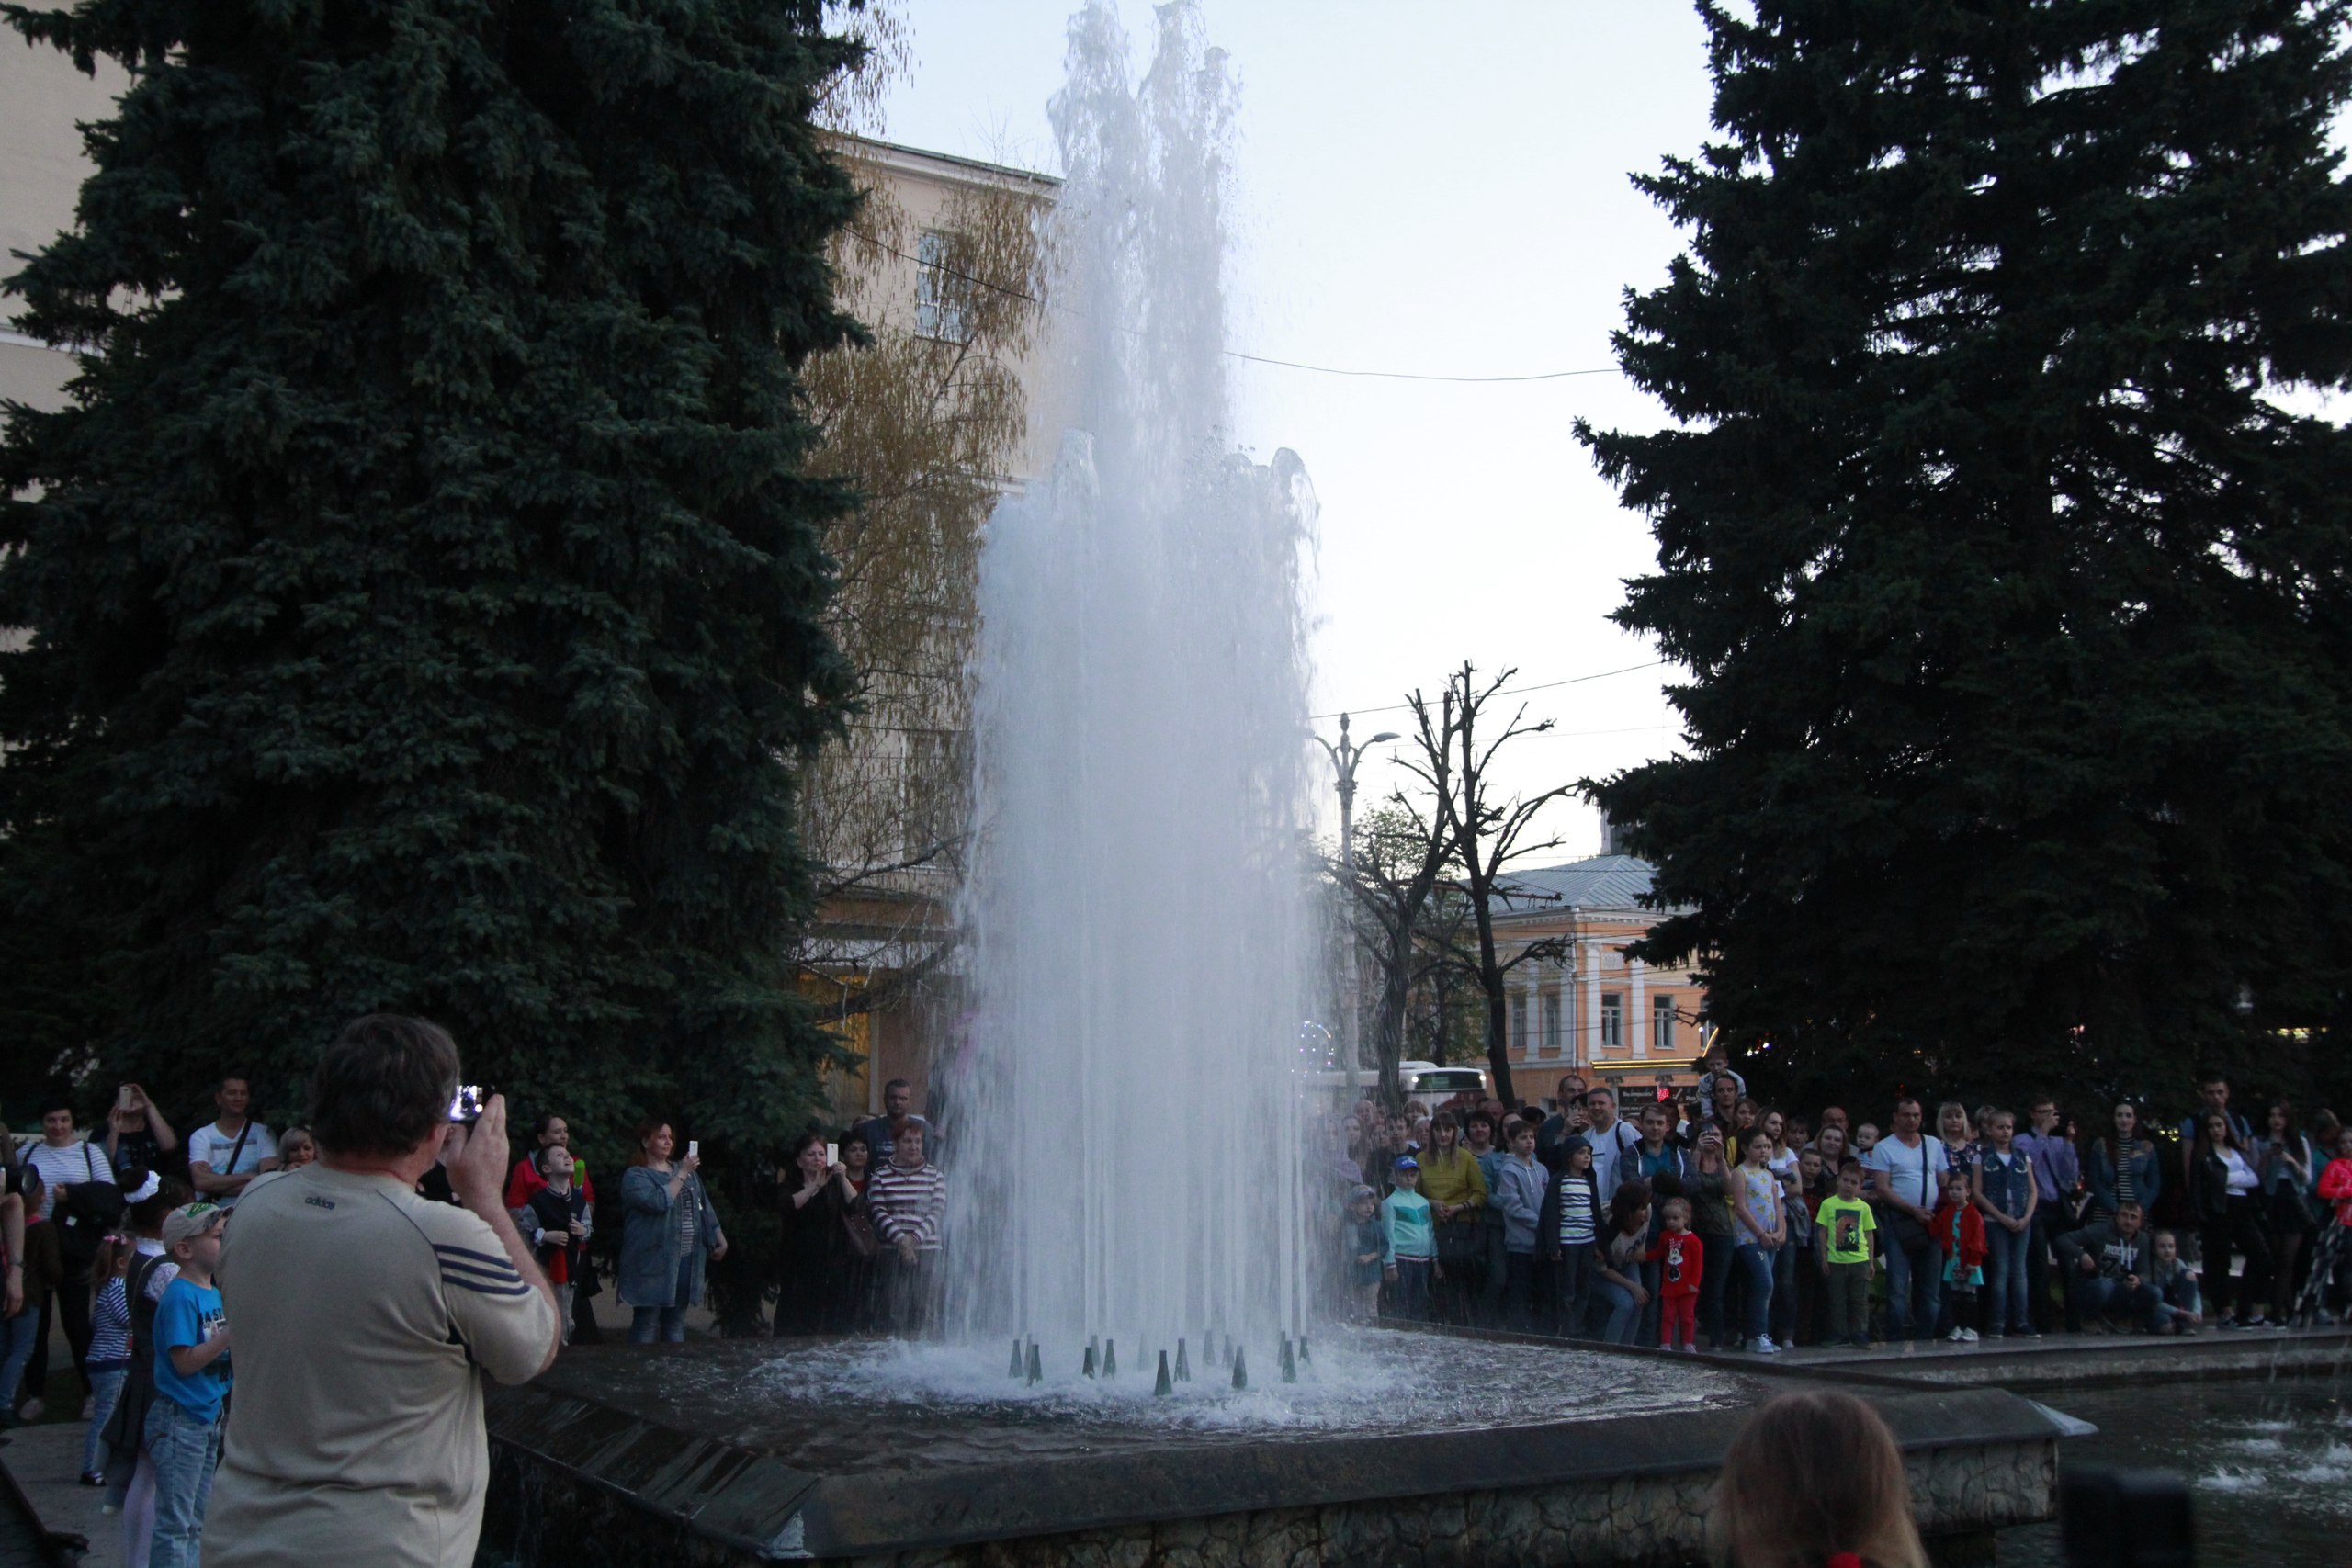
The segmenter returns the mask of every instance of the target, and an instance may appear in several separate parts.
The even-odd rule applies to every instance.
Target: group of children
[[[184,1568],[197,1563],[232,1378],[229,1330],[214,1277],[227,1210],[196,1201],[182,1182],[151,1173],[126,1196],[121,1226],[99,1241],[91,1269],[91,1337],[85,1361],[88,1420],[82,1458],[82,1483],[107,1489],[107,1510],[122,1514],[124,1559],[130,1568]],[[0,1362],[0,1416],[16,1425],[15,1394],[29,1356],[43,1298],[62,1278],[55,1223],[41,1214],[41,1178],[29,1165],[10,1170],[8,1201],[24,1204],[23,1256],[6,1259],[10,1275],[23,1270],[21,1306],[6,1323],[6,1360]]]

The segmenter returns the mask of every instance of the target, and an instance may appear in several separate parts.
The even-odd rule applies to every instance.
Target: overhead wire
[[[1659,659],[1631,666],[1555,681],[1507,688],[1489,694],[1489,697],[1514,695],[1573,685],[1663,666],[1669,660]],[[1362,707],[1311,716],[1311,719],[1319,720],[1361,715],[1410,710],[1413,705],[1408,702],[1373,707]]]
[[[1521,374],[1478,376],[1333,367],[1252,354],[1226,348],[1218,350],[1223,356],[1250,363],[1352,378],[1373,378],[1452,384],[1501,384],[1532,383],[1583,377],[1623,374],[1618,366]],[[1029,291],[1010,287],[939,262],[926,262],[874,235],[852,228],[846,231],[862,242],[919,266],[1034,305],[1060,310]]]

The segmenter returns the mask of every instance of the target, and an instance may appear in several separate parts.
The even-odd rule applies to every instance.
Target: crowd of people
[[[251,1084],[229,1076],[213,1089],[214,1118],[183,1136],[139,1084],[120,1086],[101,1130],[82,1134],[65,1100],[42,1104],[40,1136],[8,1158],[0,1185],[0,1426],[44,1415],[51,1325],[62,1328],[84,1393],[84,1479],[122,1514],[126,1562],[158,1565],[314,1562],[354,1520],[448,1546],[453,1508],[470,1555],[484,1483],[479,1376],[518,1382],[547,1366],[563,1340],[598,1333],[593,1301],[610,1288],[638,1344],[679,1340],[730,1242],[700,1174],[700,1146],[659,1118],[638,1126],[608,1213],[562,1116],[541,1115],[520,1158],[508,1145],[503,1103],[445,1104],[458,1065],[448,1036],[420,1019],[362,1019],[322,1061],[310,1124],[276,1132],[250,1118]],[[1832,1105],[1809,1117],[1761,1104],[1719,1053],[1690,1092],[1622,1109],[1611,1089],[1564,1077],[1554,1104],[1511,1110],[1478,1095],[1394,1115],[1367,1101],[1323,1124],[1319,1160],[1339,1242],[1327,1255],[1334,1301],[1355,1317],[1488,1325],[1682,1351],[1993,1339],[2109,1327],[2174,1335],[2335,1320],[2352,1306],[2352,1128],[2274,1100],[2245,1115],[2220,1073],[2199,1074],[2198,1111],[2161,1136],[2124,1100],[2077,1126],[2046,1093],[2004,1107],[1895,1098],[1881,1126]],[[832,1138],[812,1130],[756,1186],[780,1226],[774,1333],[923,1332],[938,1314],[947,1185],[933,1132],[903,1079],[886,1086],[884,1111]],[[312,1346],[341,1342],[381,1372],[326,1399]],[[405,1431],[432,1456],[423,1472],[373,1458],[388,1430]],[[318,1502],[358,1476],[361,1499]],[[437,1545],[413,1561],[461,1561]]]
[[[1471,1092],[1428,1109],[1389,1113],[1369,1100],[1325,1124],[1322,1165],[1335,1220],[1334,1294],[1355,1316],[1513,1328],[1669,1349],[1772,1353],[1795,1346],[1979,1341],[2110,1329],[2178,1335],[2334,1322],[2352,1305],[2352,1131],[2324,1109],[2304,1120],[2283,1100],[2242,1112],[2221,1072],[2198,1074],[2198,1109],[2164,1141],[2126,1100],[2077,1124],[2051,1094],[2031,1092],[2013,1106],[1896,1098],[1881,1122],[1858,1122],[1836,1104],[1809,1116],[1760,1103],[1718,1048],[1692,1089],[1631,1107],[1575,1073],[1559,1079],[1553,1107],[1507,1107]]]
[[[140,1084],[120,1085],[104,1127],[84,1133],[63,1095],[40,1106],[40,1135],[0,1160],[0,1427],[49,1416],[51,1325],[62,1325],[80,1383],[84,1478],[122,1518],[122,1556],[134,1568],[225,1563],[332,1561],[332,1517],[290,1517],[269,1485],[231,1485],[214,1507],[214,1475],[248,1472],[296,1477],[334,1459],[334,1476],[368,1476],[370,1443],[401,1427],[418,1427],[433,1483],[387,1479],[401,1502],[424,1542],[450,1542],[433,1499],[457,1496],[480,1529],[480,1442],[448,1444],[481,1416],[464,1416],[451,1363],[517,1381],[541,1370],[561,1341],[601,1337],[593,1301],[609,1292],[627,1311],[630,1343],[678,1342],[730,1241],[701,1178],[701,1147],[661,1118],[640,1122],[617,1179],[618,1213],[597,1213],[597,1187],[560,1114],[538,1116],[524,1153],[509,1148],[503,1100],[468,1128],[441,1085],[433,1117],[387,1129],[353,1119],[335,1129],[334,1053],[310,1099],[318,1125],[273,1130],[248,1116],[253,1084],[232,1076],[214,1085],[214,1119],[182,1136]],[[784,1229],[775,1333],[921,1328],[936,1311],[945,1190],[929,1122],[910,1112],[910,1085],[894,1080],[880,1113],[835,1144],[810,1133],[764,1186]],[[307,1385],[254,1365],[254,1344],[295,1345],[353,1333],[376,1335],[379,1419],[311,1434],[308,1449],[287,1446],[321,1411],[279,1411]],[[369,1293],[376,1321],[305,1321],[272,1282],[319,1278],[322,1215],[339,1217],[358,1257],[428,1238],[427,1267]],[[408,1098],[424,1103],[425,1074],[454,1082],[455,1048],[430,1024],[380,1019],[357,1022],[344,1065],[364,1079],[387,1058],[409,1065]],[[317,1312],[339,1312],[342,1291],[296,1291]],[[361,1084],[355,1096],[380,1108],[389,1086]],[[414,1562],[471,1561],[432,1544]],[[277,1178],[311,1170],[298,1200]]]

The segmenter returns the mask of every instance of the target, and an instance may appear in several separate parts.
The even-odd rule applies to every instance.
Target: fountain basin
[[[663,1348],[574,1350],[537,1383],[491,1396],[494,1477],[484,1561],[704,1565],[801,1560],[937,1568],[949,1564],[1317,1568],[1317,1564],[1687,1563],[1701,1560],[1709,1490],[1745,1409],[1797,1380],[1743,1374],[1666,1357],[1377,1332],[1315,1351],[1329,1382],[1293,1390],[1154,1402],[1148,1376],[1130,1376],[1133,1393],[1082,1386],[1067,1347],[1060,1382],[1017,1393],[980,1382],[983,1362],[1003,1379],[1005,1350],[972,1351],[967,1382],[906,1359],[956,1354],[862,1345],[729,1343]],[[1904,1444],[1925,1531],[1944,1540],[1943,1561],[1977,1561],[1996,1529],[2051,1517],[2060,1428],[2030,1403],[1996,1389],[1865,1390]]]

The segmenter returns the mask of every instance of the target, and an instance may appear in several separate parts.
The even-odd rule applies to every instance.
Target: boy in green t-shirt
[[[1823,1269],[1826,1278],[1827,1342],[1868,1348],[1870,1285],[1875,1267],[1872,1238],[1876,1227],[1873,1213],[1861,1197],[1864,1172],[1859,1161],[1850,1159],[1839,1168],[1837,1195],[1824,1200],[1815,1220],[1824,1240]]]

